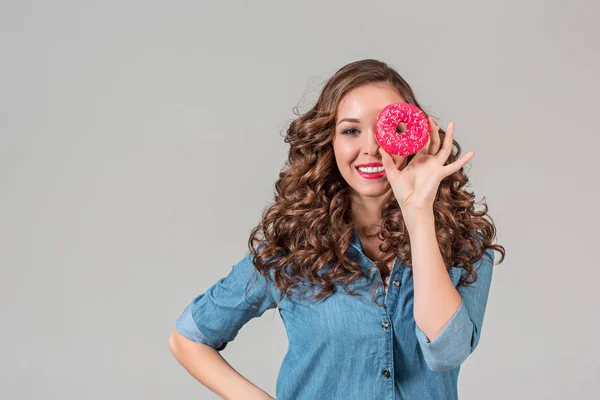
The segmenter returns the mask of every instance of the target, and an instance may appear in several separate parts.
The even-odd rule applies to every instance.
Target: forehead
[[[379,113],[386,105],[397,102],[406,102],[394,87],[384,83],[376,83],[362,85],[353,89],[344,95],[338,106],[337,115],[337,119],[345,117],[358,117],[372,113]]]

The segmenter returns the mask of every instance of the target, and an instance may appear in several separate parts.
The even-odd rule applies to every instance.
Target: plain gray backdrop
[[[391,64],[409,82],[426,111],[434,115],[444,128],[454,120],[456,141],[475,155],[466,168],[477,201],[485,201],[498,230],[497,242],[508,250],[505,262],[496,267],[480,344],[462,366],[459,382],[460,399],[594,399],[599,375],[598,204],[598,169],[599,7],[591,1],[256,1],[2,1],[0,7],[0,185],[0,303],[2,335],[0,346],[1,399],[217,399],[178,364],[168,351],[168,336],[178,316],[192,299],[230,271],[246,252],[248,235],[273,197],[273,186],[289,150],[282,137],[297,105],[302,112],[309,108],[327,78],[347,62],[373,57]],[[274,396],[277,373],[287,347],[286,333],[276,308],[249,322],[221,354],[244,376]]]

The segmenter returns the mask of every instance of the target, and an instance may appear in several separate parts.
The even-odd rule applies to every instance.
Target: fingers
[[[435,122],[432,117],[429,117],[430,127],[430,141],[428,154],[435,155],[439,151],[441,142],[439,130],[439,126]]]
[[[474,152],[468,152],[460,158],[454,162],[450,164],[443,167],[444,175],[444,176],[448,176],[455,172],[459,171],[475,154]]]
[[[394,176],[398,171],[398,170],[395,164],[393,157],[388,153],[381,147],[379,147],[379,151],[382,156],[382,163],[386,172],[386,174],[389,178],[393,178]]]
[[[441,141],[439,131],[439,126],[435,122],[432,117],[428,117],[429,125],[429,137],[425,146],[416,153],[418,155],[436,155],[440,149],[440,145]]]
[[[379,147],[378,151],[382,154],[382,161],[383,165],[386,170],[390,167],[390,162],[394,167],[393,163],[393,160],[390,154],[385,151],[382,147]]]
[[[451,121],[448,126],[442,147],[438,154],[435,156],[440,158],[439,159],[442,165],[446,162],[451,154],[453,144],[454,132],[455,123]],[[445,177],[461,169],[475,154],[474,152],[468,152],[461,157],[457,160],[450,164],[443,167],[444,175]]]
[[[454,131],[454,122],[450,122],[448,125],[442,146],[438,153],[435,155],[439,158],[442,165],[446,162],[451,153],[453,143]]]

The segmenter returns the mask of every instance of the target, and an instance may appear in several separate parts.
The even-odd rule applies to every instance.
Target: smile
[[[366,179],[379,179],[385,176],[386,174],[385,169],[382,168],[384,167],[375,167],[361,168],[355,167],[356,170],[360,176]]]

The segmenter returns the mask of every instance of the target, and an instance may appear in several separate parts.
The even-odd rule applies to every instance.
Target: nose
[[[373,129],[369,129],[364,136],[363,134],[362,136],[364,139],[363,148],[364,154],[375,156],[379,156],[378,150],[380,146],[376,139],[375,134]]]

